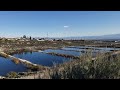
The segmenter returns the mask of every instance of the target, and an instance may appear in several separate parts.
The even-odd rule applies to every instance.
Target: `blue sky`
[[[112,34],[116,34],[120,33],[120,11],[0,11],[0,36],[3,37],[20,37],[24,35],[35,37],[46,37],[48,32],[48,37],[57,37],[82,36],[92,36],[101,35]]]

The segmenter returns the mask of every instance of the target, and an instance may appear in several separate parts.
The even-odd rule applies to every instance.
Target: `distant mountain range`
[[[80,36],[76,37],[65,37],[62,39],[83,39],[96,40],[119,40],[120,38],[120,34],[111,34],[109,35],[94,36],[88,36],[78,37]]]
[[[72,40],[70,39],[75,40],[85,39],[90,40],[120,40],[120,34],[109,34],[111,35],[107,35],[95,36],[80,36],[82,37],[78,36],[66,37],[48,37],[50,40],[50,38],[53,39],[61,39]],[[42,38],[40,37],[34,37],[34,38],[38,39]],[[43,38],[47,38],[45,37],[43,37]]]

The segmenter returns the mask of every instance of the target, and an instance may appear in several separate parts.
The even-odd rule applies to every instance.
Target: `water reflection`
[[[6,58],[0,57],[0,75],[6,75],[7,73],[11,71],[20,72],[27,71],[26,67],[24,65],[20,64],[16,64],[10,60]]]

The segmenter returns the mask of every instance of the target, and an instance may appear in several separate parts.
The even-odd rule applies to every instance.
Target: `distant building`
[[[37,39],[37,41],[46,41],[43,39]]]

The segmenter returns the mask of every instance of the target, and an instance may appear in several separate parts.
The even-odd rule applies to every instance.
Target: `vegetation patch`
[[[57,67],[53,68],[51,73],[50,75],[51,79],[120,79],[120,55],[116,55],[115,57],[111,56],[108,59],[108,56],[104,56],[102,53],[102,55],[98,55],[96,59],[97,60],[92,60],[91,56],[89,55],[84,56],[80,57],[80,59],[75,60],[68,62],[65,63],[60,65]]]
[[[17,73],[13,71],[12,71],[8,73],[7,73],[6,77],[9,78],[18,78],[19,77],[18,73]]]
[[[48,52],[50,53],[46,53],[49,54],[59,56],[66,57],[66,58],[79,59],[79,57],[71,55],[61,54],[52,52]]]
[[[12,60],[15,64],[19,64],[20,62],[20,60],[16,58],[13,58]]]

